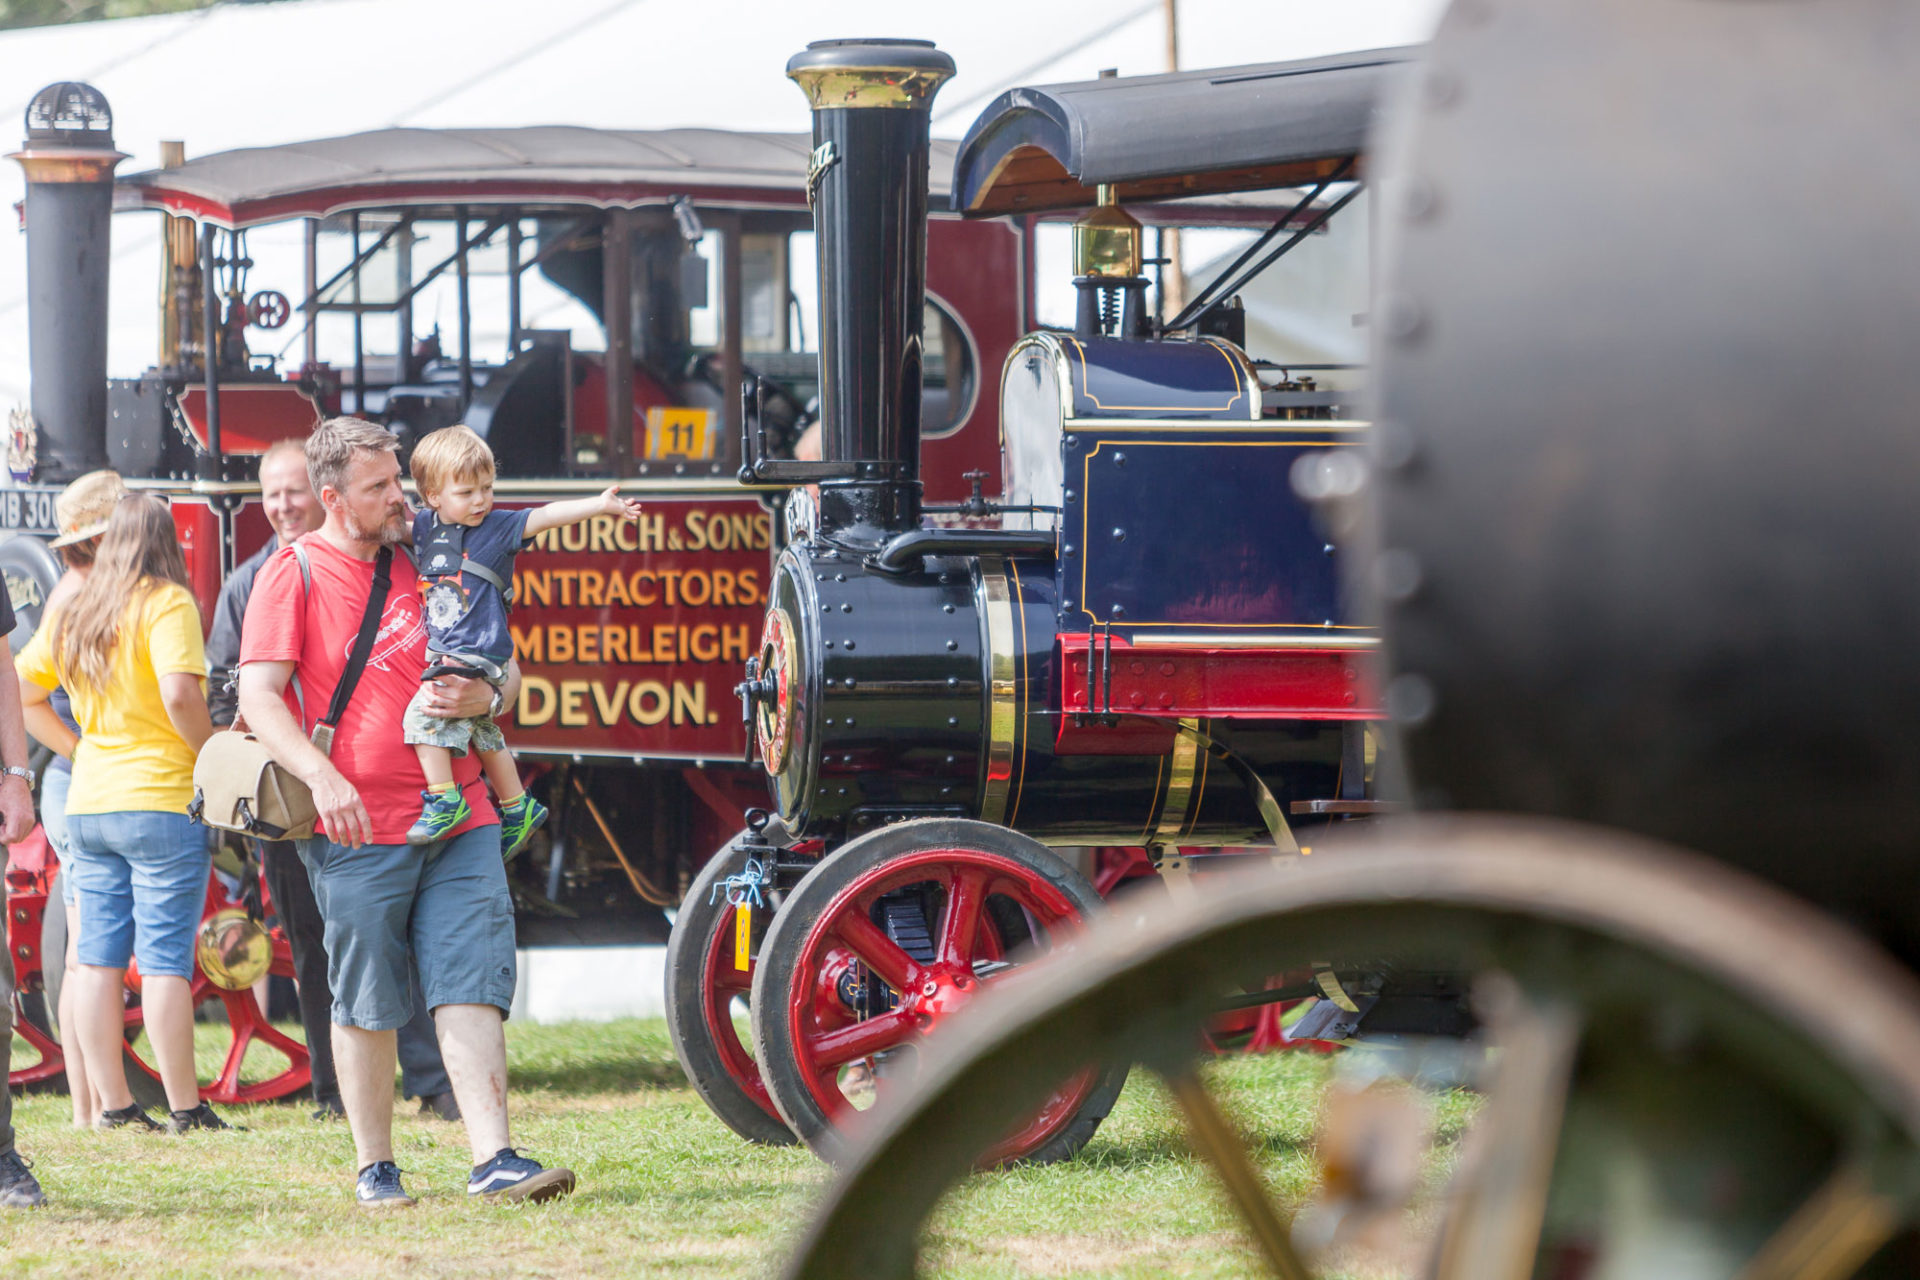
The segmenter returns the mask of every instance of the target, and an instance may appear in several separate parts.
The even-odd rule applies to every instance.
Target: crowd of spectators
[[[513,913],[504,870],[501,818],[481,779],[477,755],[455,749],[450,782],[465,811],[423,840],[416,820],[445,790],[402,735],[405,719],[486,726],[517,691],[520,673],[510,658],[481,671],[440,643],[452,614],[429,626],[408,544],[415,533],[400,484],[397,439],[377,425],[345,417],[324,422],[305,443],[278,445],[261,459],[262,503],[275,536],[227,580],[207,642],[169,508],[102,471],[75,480],[56,503],[63,572],[17,659],[0,643],[0,841],[18,842],[34,825],[27,731],[56,754],[40,795],[40,817],[59,862],[68,944],[59,1012],[76,1126],[178,1133],[231,1128],[200,1096],[193,1055],[193,951],[211,874],[210,833],[188,817],[195,757],[210,735],[227,727],[253,733],[280,766],[311,789],[320,822],[312,839],[256,844],[272,904],[292,948],[320,1121],[345,1114],[356,1151],[355,1201],[368,1210],[410,1206],[390,1141],[396,1051],[422,1111],[464,1122],[474,1162],[467,1190],[478,1199],[541,1200],[573,1190],[572,1172],[544,1166],[510,1145],[503,1024],[515,985]],[[452,579],[461,599],[505,612],[487,591],[506,579],[528,523],[545,526],[638,509],[608,494],[513,517],[508,537],[482,557],[477,536]],[[137,961],[145,1026],[166,1097],[167,1118],[151,1116],[130,1093],[121,1041],[128,962]],[[0,1209],[43,1204],[43,1188],[15,1148],[6,1093],[0,1089]],[[476,453],[461,475],[468,502],[447,524],[477,530],[491,512],[492,461]],[[523,796],[505,794],[520,841],[544,813]],[[330,735],[314,730],[342,682],[354,690]],[[14,629],[12,603],[0,592],[0,637]],[[11,959],[0,961],[0,1000],[11,999]],[[356,635],[370,627],[380,642],[353,658]]]

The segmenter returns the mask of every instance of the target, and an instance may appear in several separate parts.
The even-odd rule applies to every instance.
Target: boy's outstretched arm
[[[618,496],[619,485],[614,484],[595,497],[555,502],[538,507],[530,513],[524,535],[530,538],[548,530],[587,520],[597,515],[610,515],[632,521],[639,518],[642,508],[640,501],[623,499]]]

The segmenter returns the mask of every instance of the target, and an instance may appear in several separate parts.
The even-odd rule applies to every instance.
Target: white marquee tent
[[[992,96],[1015,84],[1091,78],[1106,67],[1141,75],[1166,69],[1163,1],[1058,0],[1049,6],[1010,0],[907,4],[892,0],[711,0],[699,5],[640,0],[293,0],[266,5],[226,5],[187,14],[0,33],[0,142],[39,86],[60,79],[85,80],[104,90],[114,109],[124,173],[156,165],[160,139],[184,139],[191,154],[396,126],[501,126],[566,123],[625,128],[708,126],[762,130],[805,130],[804,99],[781,75],[786,57],[811,40],[846,35],[906,35],[932,39],[955,57],[960,73],[942,93],[935,115],[935,133],[957,138]],[[1421,41],[1429,35],[1443,0],[1179,0],[1181,63],[1188,67],[1258,62]],[[24,241],[0,236],[0,410],[27,399]],[[116,281],[110,361],[114,375],[135,375],[154,359],[153,291]],[[117,273],[151,280],[152,219],[119,218],[114,249]],[[20,171],[0,165],[0,199],[9,208],[23,195]]]

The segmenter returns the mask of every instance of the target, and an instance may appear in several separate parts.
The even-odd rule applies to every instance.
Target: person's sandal
[[[183,1134],[196,1129],[219,1131],[245,1131],[240,1127],[231,1125],[216,1114],[206,1102],[202,1101],[196,1107],[186,1110],[171,1110],[167,1128],[169,1132],[176,1135]]]
[[[112,1130],[130,1126],[150,1132],[161,1132],[167,1127],[155,1121],[137,1102],[116,1110],[102,1110],[95,1126],[98,1130]]]

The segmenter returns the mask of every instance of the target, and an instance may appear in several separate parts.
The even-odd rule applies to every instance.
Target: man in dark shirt
[[[234,571],[222,589],[206,649],[210,667],[209,706],[216,727],[230,725],[237,715],[233,679],[239,658],[242,623],[256,575],[269,556],[320,525],[325,515],[310,486],[303,441],[285,440],[272,445],[260,460],[262,505],[276,536]],[[299,990],[300,1012],[309,1050],[316,1120],[344,1116],[331,1046],[330,996],[321,916],[304,865],[291,841],[262,841],[258,843],[269,891],[292,950]],[[460,1115],[427,1011],[422,1005],[397,1035],[404,1095],[421,1098],[421,1112],[456,1121]]]
[[[27,740],[11,649],[3,638],[14,629],[15,618],[9,594],[0,590],[0,765],[6,770],[0,777],[0,840],[9,845],[26,837],[34,824],[32,792],[33,774],[27,766]],[[43,1190],[15,1150],[11,1116],[11,1092],[0,1084],[0,1208],[34,1207],[44,1203]],[[0,947],[7,954],[0,958],[0,1007],[11,1009],[14,973],[10,948]],[[4,1080],[10,1068],[11,1035],[0,1034],[0,1083]]]

